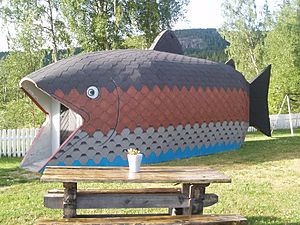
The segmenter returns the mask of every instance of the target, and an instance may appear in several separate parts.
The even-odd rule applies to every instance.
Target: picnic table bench
[[[143,224],[234,224],[245,223],[246,219],[238,215],[203,215],[203,208],[210,206],[218,202],[218,196],[215,194],[207,194],[204,189],[212,183],[230,183],[232,179],[217,171],[207,167],[142,167],[140,173],[129,173],[128,167],[47,167],[40,180],[50,182],[62,182],[65,190],[49,190],[44,197],[44,206],[50,208],[62,208],[64,219],[58,220],[44,220],[39,222],[39,224],[74,224],[74,220],[78,224],[137,224],[144,220]],[[77,208],[91,209],[89,208],[169,208],[169,215],[158,215],[152,216],[138,215],[104,218],[103,215],[93,215],[93,217],[103,217],[101,218],[79,218],[87,215],[77,215]],[[158,183],[181,184],[180,188],[151,188],[129,189],[86,189],[82,190],[77,188],[77,182],[119,183]]]

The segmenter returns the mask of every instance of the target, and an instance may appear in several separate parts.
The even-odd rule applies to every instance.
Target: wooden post
[[[20,129],[17,129],[16,132],[16,145],[17,157],[21,157],[20,146]]]
[[[169,213],[174,216],[177,215],[188,215],[189,211],[189,208],[174,208],[171,213],[169,209]],[[190,184],[183,183],[181,187],[181,194],[182,192],[185,196],[189,196]]]
[[[11,132],[11,148],[12,154],[10,154],[14,157],[16,157],[16,135],[15,131],[16,132],[14,128]]]
[[[30,144],[29,133],[29,129],[27,128],[25,128],[25,135],[24,139],[26,148],[26,152],[29,148]]]
[[[193,185],[189,184],[183,184],[182,187],[182,193],[183,193],[189,197],[189,207],[187,208],[183,208],[182,211],[183,209],[182,214],[185,215],[191,215],[192,211],[192,204],[191,193],[193,192],[192,188],[193,190]]]
[[[293,128],[292,118],[291,114],[290,99],[288,95],[287,96],[287,102],[288,106],[289,118],[290,128],[292,137],[294,135]]]
[[[197,184],[193,185],[193,189],[192,204],[192,214],[203,214],[204,203],[205,193],[205,188],[210,185],[208,184]]]
[[[7,147],[6,143],[7,143],[6,137],[7,139],[6,134],[6,130],[3,130],[2,133],[2,139],[3,143],[2,148],[2,154],[3,156],[7,156],[7,152],[6,145]]]
[[[76,211],[76,207],[77,187],[77,183],[65,183],[65,182],[63,183],[64,191],[63,210],[63,217],[66,218],[72,218],[77,216]]]
[[[177,208],[173,209],[172,215],[182,215],[203,214],[204,203],[205,195],[205,188],[210,185],[208,184],[183,184],[182,187],[182,193],[189,197],[190,199],[190,207],[188,208]]]
[[[8,129],[7,132],[7,140],[6,138],[7,142],[7,156],[9,157],[13,156],[11,154],[11,129]]]
[[[185,195],[189,197],[190,204],[189,202],[190,207],[186,208],[177,208],[173,209],[173,211],[172,215],[190,215],[194,214],[193,211],[195,211],[194,208],[195,207],[194,204],[196,204],[195,201],[194,197],[195,195],[195,189],[197,193],[197,184],[196,186],[192,184],[188,184],[184,183],[185,184],[182,184],[181,192]],[[204,196],[203,194],[202,204],[202,208],[203,208],[203,204]],[[202,211],[203,213],[203,210]]]

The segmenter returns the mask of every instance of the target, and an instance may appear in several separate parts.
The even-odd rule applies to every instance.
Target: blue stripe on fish
[[[142,164],[148,164],[155,163],[164,162],[172,160],[188,158],[197,156],[201,156],[230,151],[240,148],[242,142],[238,143],[234,142],[229,144],[219,144],[212,146],[207,147],[204,145],[200,148],[196,145],[192,150],[188,147],[185,149],[178,148],[175,152],[171,149],[165,153],[163,152],[158,156],[153,152],[147,157],[143,157]],[[78,160],[73,161],[72,166],[128,166],[128,161],[123,159],[119,156],[116,156],[114,160],[111,163],[107,158],[103,158],[99,163],[95,163],[92,159],[89,159],[86,164],[83,164]],[[56,166],[66,166],[65,162],[59,162]]]

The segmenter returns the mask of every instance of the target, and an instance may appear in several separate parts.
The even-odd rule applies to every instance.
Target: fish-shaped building
[[[270,65],[249,84],[241,73],[235,70],[232,60],[228,64],[218,63],[203,59],[194,58],[182,55],[182,49],[173,32],[164,30],[157,38],[149,50],[121,50],[103,51],[77,55],[57,62],[47,66],[27,76],[21,80],[20,84],[25,93],[46,113],[46,119],[41,129],[23,160],[21,166],[32,171],[42,171],[47,165],[74,166],[127,166],[126,148],[138,148],[144,156],[142,163],[147,164],[216,153],[231,150],[238,149],[244,141],[247,130],[250,125],[254,126],[265,134],[270,136],[270,128],[267,98],[270,74]]]

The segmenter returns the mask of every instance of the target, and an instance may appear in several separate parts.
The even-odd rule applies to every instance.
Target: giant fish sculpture
[[[77,55],[57,62],[47,66],[27,76],[21,80],[20,84],[25,93],[46,113],[46,120],[23,160],[21,166],[32,171],[42,171],[47,165],[74,166],[123,166],[127,165],[126,149],[133,147],[138,149],[144,154],[143,163],[147,164],[210,154],[239,148],[244,141],[248,126],[253,125],[265,134],[270,136],[270,127],[267,102],[270,71],[270,65],[249,84],[241,73],[234,69],[234,64],[231,60],[228,65],[182,55],[182,49],[177,39],[171,31],[165,31],[159,35],[149,50],[120,50],[104,51]]]

